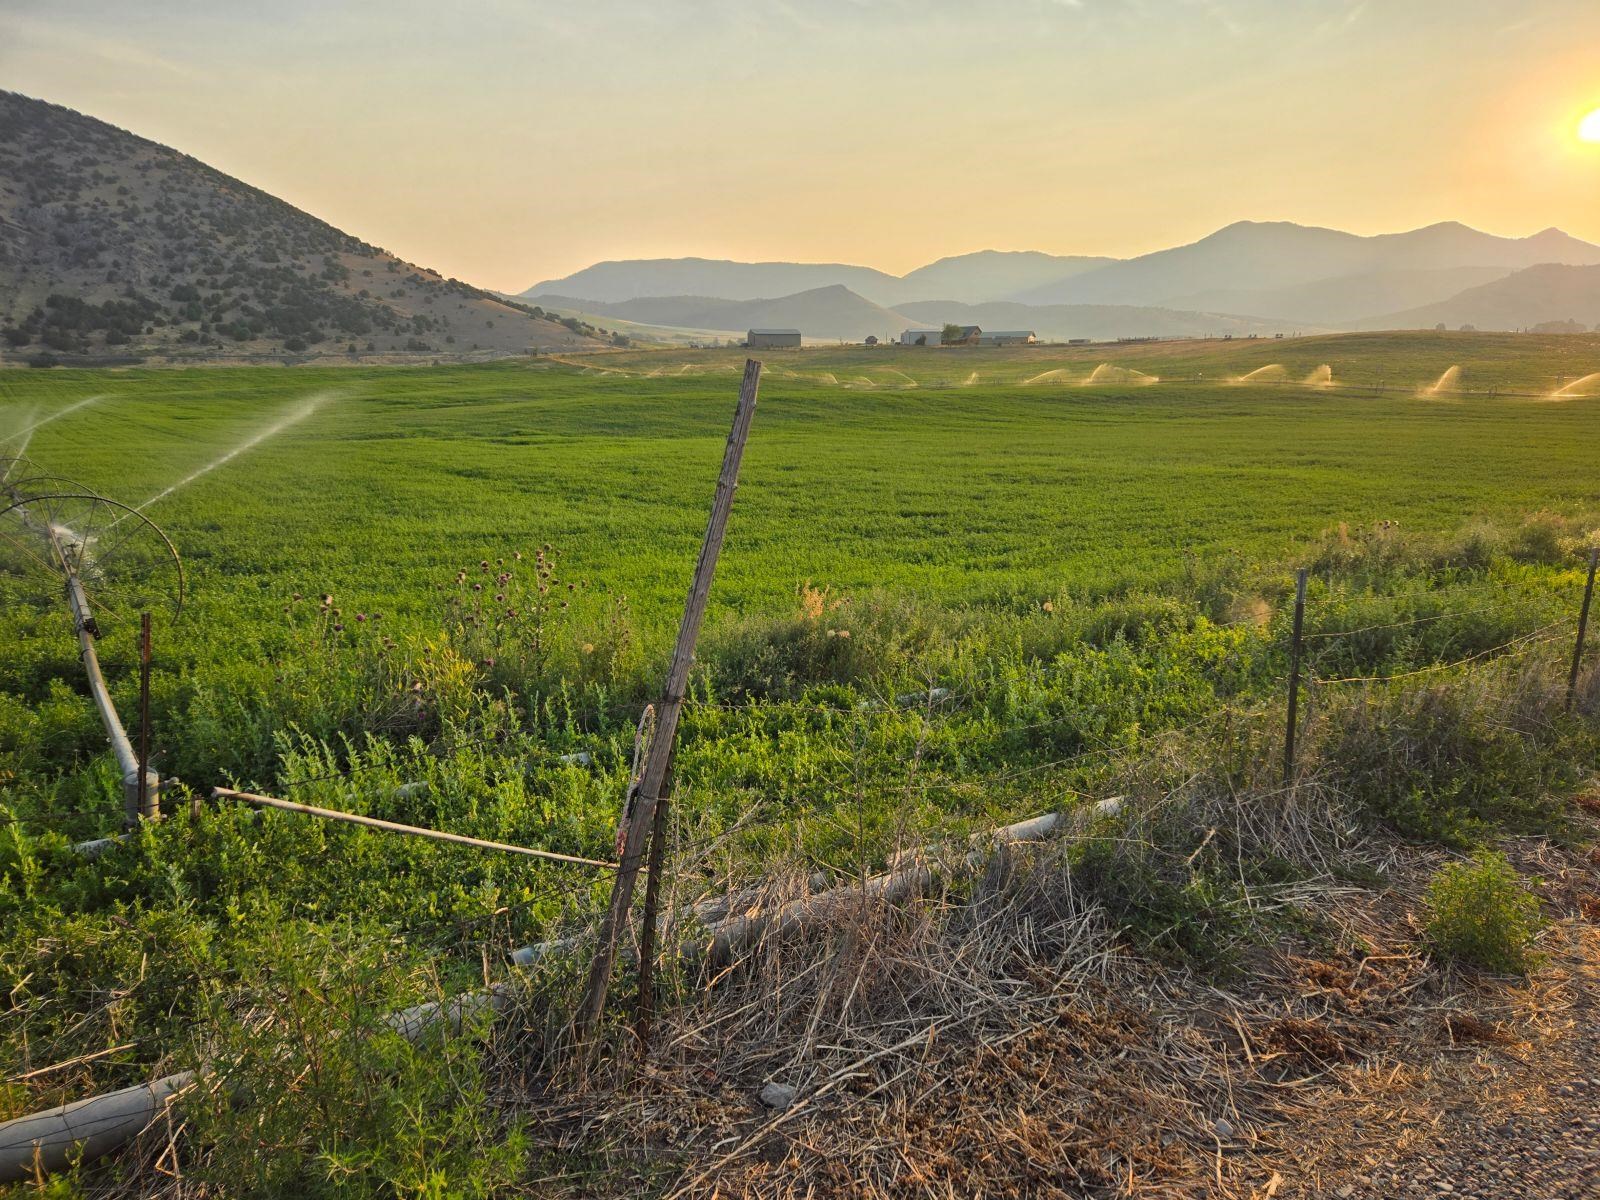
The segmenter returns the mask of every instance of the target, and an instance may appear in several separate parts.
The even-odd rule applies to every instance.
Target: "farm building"
[[[941,344],[942,330],[938,329],[919,328],[921,329],[909,329],[903,332],[899,340],[902,345],[935,346]]]
[[[957,327],[958,333],[944,341],[945,345],[978,345],[983,331],[978,325],[963,325]]]
[[[747,345],[749,349],[766,348],[799,348],[802,343],[802,335],[798,329],[749,329],[747,337]]]
[[[979,333],[975,343],[981,346],[1002,346],[1027,345],[1035,343],[1037,339],[1034,331],[995,331]]]

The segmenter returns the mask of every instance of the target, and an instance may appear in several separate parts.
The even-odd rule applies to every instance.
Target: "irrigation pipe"
[[[156,1121],[199,1079],[196,1071],[186,1071],[0,1123],[0,1183],[14,1182],[61,1170],[71,1163],[99,1158],[135,1139]],[[772,935],[822,924],[872,897],[891,904],[914,894],[933,877],[929,868],[919,863],[763,911],[754,911],[713,924],[710,944],[699,943],[710,962],[719,963]],[[510,1004],[510,991],[504,984],[442,1002],[427,1002],[384,1017],[385,1024],[412,1043],[442,1024],[454,1033],[468,1018],[489,1011],[500,1013]],[[1041,815],[973,838],[1000,846],[1052,837],[1086,814],[1057,812]],[[511,961],[524,967],[549,956],[572,951],[582,943],[577,937],[514,950]],[[1115,815],[1123,802],[1118,796],[1093,805],[1093,815]],[[977,866],[987,859],[985,851],[976,848],[965,857],[968,866]]]
[[[129,737],[120,720],[101,670],[95,645],[96,625],[86,594],[76,573],[66,569],[66,593],[80,647],[80,655],[92,696],[120,770],[124,793],[126,824],[132,828],[141,818],[156,819],[159,815],[159,778],[154,771],[146,771],[142,789],[140,763]],[[57,543],[53,529],[51,535],[52,544]],[[140,805],[141,790],[144,797],[144,807]]]
[[[49,1109],[0,1124],[0,1185],[59,1171],[72,1164],[100,1158],[138,1137],[155,1123],[201,1078],[202,1071],[181,1071],[152,1081]],[[465,1022],[486,1011],[498,1013],[509,1005],[509,992],[501,985],[484,992],[472,993],[446,1001],[427,1002],[385,1016],[382,1023],[413,1044],[441,1024],[450,1034],[458,1033]]]

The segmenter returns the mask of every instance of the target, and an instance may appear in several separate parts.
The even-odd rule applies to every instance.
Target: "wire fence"
[[[859,727],[864,723],[900,723],[910,719],[961,721],[992,720],[997,734],[1019,738],[1044,731],[1068,729],[1084,741],[1094,737],[1079,714],[1065,714],[1018,722],[997,711],[995,692],[979,687],[964,689],[932,684],[924,690],[872,697],[855,705],[791,701],[726,701],[703,697],[685,700],[686,711],[705,710],[780,719],[801,713],[839,721],[841,728]],[[995,774],[981,774],[962,781],[924,780],[910,786],[920,792],[999,786],[1053,770],[1085,766],[1097,759],[1125,752],[1149,736],[1184,736],[1217,719],[1218,712],[1209,712],[1183,727],[1140,725],[1127,731],[1130,737],[1119,744],[1092,747],[1081,752]],[[1314,686],[1380,685],[1453,670],[1526,646],[1547,644],[1572,623],[1564,618],[1458,658],[1385,673],[1322,675],[1311,662],[1306,671],[1307,682]],[[1309,630],[1302,635],[1303,642],[1330,646],[1367,634],[1407,629],[1504,611],[1504,604],[1489,604],[1334,630]],[[300,788],[326,783],[349,783],[381,773],[396,776],[403,788],[405,774],[430,764],[397,758],[346,764],[313,775],[286,772],[277,783],[290,796]],[[1328,598],[1339,604],[1361,601],[1425,600],[1440,593],[1410,592],[1397,596],[1381,593],[1344,594]],[[0,815],[0,824],[79,817],[79,810],[34,808],[27,816]],[[1511,600],[1516,590],[1504,583],[1490,583],[1470,588],[1448,587],[1449,597],[1493,592]],[[593,765],[593,751],[554,756],[551,765]],[[1255,617],[1210,624],[1215,629],[1262,623]],[[1251,715],[1260,717],[1267,708],[1259,706]],[[844,748],[830,747],[848,759]]]

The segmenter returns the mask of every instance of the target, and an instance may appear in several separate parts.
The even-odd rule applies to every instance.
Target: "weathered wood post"
[[[671,798],[670,785],[664,791],[656,806],[650,843],[645,897],[642,914],[639,948],[638,989],[635,1013],[635,1035],[641,1055],[648,1055],[656,1002],[655,960],[668,814]]]
[[[1581,604],[1576,636],[1565,699],[1565,710],[1570,712],[1574,702],[1596,575],[1597,565],[1600,561],[1600,546],[1590,550],[1585,588]]]
[[[1287,789],[1292,785],[1294,776],[1303,625],[1308,569],[1299,568],[1296,577],[1296,593],[1290,651],[1290,666],[1285,746],[1282,779],[1283,788]]]
[[[602,919],[584,997],[573,1024],[574,1039],[585,1056],[604,1006],[622,929],[626,926],[639,869],[655,824],[655,813],[663,791],[694,652],[735,493],[742,456],[755,410],[761,372],[761,362],[748,360],[705,534],[685,606],[641,780],[608,907]]]

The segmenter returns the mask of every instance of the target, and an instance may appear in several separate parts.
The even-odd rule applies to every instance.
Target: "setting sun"
[[[1578,125],[1578,135],[1581,140],[1593,143],[1600,143],[1600,109],[1596,109],[1583,118]]]

